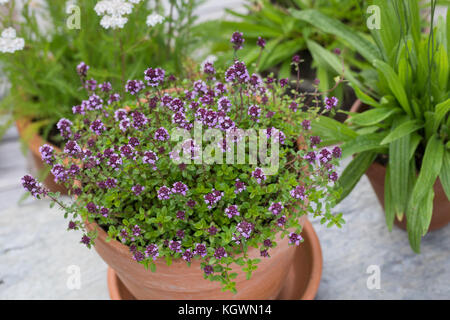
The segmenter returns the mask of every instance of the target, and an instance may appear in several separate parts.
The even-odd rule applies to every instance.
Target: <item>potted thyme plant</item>
[[[12,86],[0,104],[0,112],[13,116],[6,126],[16,122],[21,137],[30,150],[36,166],[41,172],[41,177],[45,176],[49,169],[40,161],[39,146],[46,143],[60,149],[64,141],[59,137],[56,125],[60,118],[73,119],[72,106],[81,103],[79,92],[85,88],[89,89],[112,85],[120,89],[117,93],[123,96],[126,79],[135,77],[151,63],[164,67],[168,73],[181,75],[190,68],[188,54],[196,37],[190,30],[195,18],[193,11],[199,4],[199,0],[182,1],[180,5],[170,0],[170,14],[162,17],[163,9],[159,2],[144,0],[123,0],[113,1],[107,0],[49,1],[25,1],[7,0],[0,3],[0,39],[0,68]],[[89,71],[93,78],[83,79],[82,84],[72,73],[80,60],[96,67]],[[44,183],[52,190],[65,191],[53,182],[54,178],[50,174]]]
[[[223,298],[258,299],[275,298],[284,284],[296,246],[302,243],[302,227],[308,214],[321,218],[322,224],[342,226],[342,214],[332,214],[331,209],[339,195],[333,188],[338,177],[335,168],[341,155],[340,147],[319,149],[320,137],[311,135],[310,125],[320,109],[319,93],[313,97],[314,103],[308,109],[304,102],[310,97],[297,94],[286,80],[264,79],[248,71],[244,63],[236,59],[225,72],[217,72],[212,64],[207,63],[197,79],[171,80],[162,68],[148,68],[141,79],[128,80],[125,89],[129,96],[120,98],[111,88],[89,91],[90,97],[83,103],[73,108],[74,120],[62,119],[57,123],[61,136],[68,141],[60,154],[48,146],[41,147],[43,160],[52,165],[52,174],[76,197],[72,203],[64,203],[58,194],[49,191],[29,174],[22,178],[23,187],[37,198],[49,198],[64,211],[69,221],[68,230],[84,230],[81,242],[88,247],[93,246],[135,297],[143,299],[219,299]],[[239,32],[232,37],[236,56],[244,40]],[[325,98],[327,110],[332,109],[334,98]]]

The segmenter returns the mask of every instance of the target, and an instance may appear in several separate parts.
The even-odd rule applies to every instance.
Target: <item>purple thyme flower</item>
[[[124,118],[126,119],[121,120],[119,124],[119,128],[124,132],[130,127],[131,123],[131,122],[128,118]]]
[[[122,159],[119,155],[115,154],[113,154],[108,157],[108,165],[115,170],[118,171],[120,166],[123,164],[123,160]]]
[[[100,213],[103,217],[107,218],[105,217],[108,217],[109,213],[109,210],[107,208],[103,207],[100,209]]]
[[[22,185],[26,191],[30,192],[33,197],[37,198],[41,195],[45,195],[47,192],[37,180],[33,177],[29,175],[26,175],[21,179]]]
[[[76,226],[76,222],[72,221],[69,221],[68,225],[68,229],[71,230],[76,230],[77,224]]]
[[[180,231],[179,229],[176,233],[176,236],[181,239],[183,239],[185,237],[185,233],[184,231],[180,229]]]
[[[318,157],[319,161],[324,164],[332,160],[332,155],[328,149],[325,148],[321,150]]]
[[[245,83],[249,81],[250,79],[245,63],[239,61],[235,61],[234,65],[228,68],[228,69],[225,74],[225,78],[227,82],[232,82]]]
[[[290,109],[294,112],[296,112],[298,109],[298,104],[294,101],[293,100],[289,106]]]
[[[322,140],[321,139],[319,136],[311,136],[310,139],[310,143],[311,147],[315,147],[316,145],[320,144]]]
[[[78,75],[82,78],[86,78],[87,74],[88,71],[90,67],[83,62],[80,62],[76,68]]]
[[[166,141],[170,139],[170,136],[168,132],[164,127],[160,127],[160,128],[156,130],[154,137],[155,140],[164,141]]]
[[[162,186],[157,192],[158,199],[161,200],[166,200],[170,199],[171,191],[168,187],[164,186]]]
[[[278,219],[277,220],[277,224],[279,227],[283,227],[285,225],[287,220],[286,221],[286,216],[283,215],[283,216]]]
[[[193,208],[197,205],[196,201],[195,201],[191,199],[189,200],[188,200],[186,204],[188,207]]]
[[[341,158],[342,154],[342,151],[340,147],[336,146],[335,146],[332,151],[332,154],[334,158]]]
[[[124,145],[119,148],[121,156],[126,158],[135,160],[136,158],[135,154],[136,154],[133,148],[129,145]]]
[[[195,254],[200,256],[202,257],[206,256],[207,252],[206,246],[203,244],[196,244],[196,247],[194,252]]]
[[[204,200],[207,205],[208,203],[208,208],[210,209],[220,201],[224,194],[224,193],[213,189],[213,191],[212,192],[205,195],[204,196]]]
[[[248,115],[251,116],[252,120],[258,122],[259,122],[259,119],[261,111],[260,107],[256,105],[253,105],[249,107],[248,111]]]
[[[245,221],[241,221],[237,226],[237,232],[238,230],[240,234],[247,239],[249,238],[251,234],[254,229],[254,225],[251,223]]]
[[[152,69],[154,68],[148,68],[144,73],[145,77],[143,78],[148,82],[148,86],[155,87],[159,85],[163,82],[164,82],[165,76],[165,70],[158,68]]]
[[[216,235],[218,231],[218,230],[215,226],[211,226],[211,227],[207,229],[208,233],[212,236]]]
[[[313,164],[316,159],[316,153],[313,151],[311,151],[307,153],[304,158],[305,159],[309,162]]]
[[[131,190],[132,190],[135,195],[138,196],[145,190],[145,187],[142,186],[138,184],[134,186],[133,186]]]
[[[181,243],[180,241],[176,241],[173,240],[169,241],[169,249],[175,252],[181,253],[182,252],[181,247]]]
[[[216,82],[214,86],[214,91],[216,94],[216,95],[220,96],[228,92],[228,90],[224,83],[218,82]]]
[[[159,251],[158,246],[154,244],[147,245],[145,253],[147,257],[151,257],[154,261],[159,255]]]
[[[330,97],[332,98],[326,97],[325,100],[325,107],[327,110],[331,110],[332,108],[337,106],[338,102],[338,99],[335,97]]]
[[[86,235],[83,235],[81,239],[80,243],[82,243],[89,247],[91,240],[91,238]]]
[[[101,110],[103,107],[103,101],[98,95],[94,94],[93,93],[85,103],[84,101],[84,104],[87,110]]]
[[[264,246],[269,248],[273,246],[273,244],[271,240],[269,239],[265,239],[267,240],[264,240],[263,244]]]
[[[132,229],[132,234],[137,237],[138,236],[142,235],[141,234],[141,229],[138,225],[134,225]]]
[[[41,155],[42,160],[48,164],[52,165],[55,159],[54,156],[54,148],[46,143],[39,148],[39,151]]]
[[[225,213],[227,214],[228,218],[231,218],[235,216],[239,216],[240,215],[240,211],[239,213],[237,205],[231,205],[225,209]]]
[[[289,79],[287,78],[282,78],[284,79],[280,79],[280,85],[282,88],[286,86],[289,82]]]
[[[305,198],[305,190],[304,186],[298,186],[296,187],[290,191],[290,195],[295,199],[299,199],[304,200]]]
[[[292,244],[299,245],[300,243],[303,239],[301,236],[302,235],[297,234],[292,232],[292,233],[289,234],[289,243]]]
[[[209,62],[206,62],[203,67],[203,72],[206,74],[213,75],[217,72],[216,71],[214,67],[213,63]]]
[[[180,182],[175,182],[173,185],[172,189],[172,193],[178,193],[184,196],[186,196],[186,192],[188,191],[188,188],[184,183]]]
[[[239,194],[240,193],[246,189],[245,183],[241,181],[238,179],[236,179],[235,186],[235,191],[234,189],[235,194]]]
[[[107,178],[105,182],[105,186],[109,189],[115,188],[117,185],[117,180],[113,178]]]
[[[68,154],[72,156],[76,156],[82,152],[82,150],[81,148],[76,141],[71,140],[67,142],[64,148],[64,153]]]
[[[117,109],[114,113],[114,119],[118,122],[127,118],[127,111],[124,109]]]
[[[95,91],[97,87],[97,82],[96,80],[91,78],[91,79],[86,81],[84,86],[85,88],[86,89],[90,91]]]
[[[174,99],[170,101],[169,109],[175,113],[180,112],[180,113],[184,113],[185,111],[185,104],[181,99],[177,98]]]
[[[191,251],[190,249],[186,249],[182,256],[183,259],[188,262],[192,262],[191,261],[194,256],[194,255]]]
[[[57,164],[52,167],[51,172],[54,176],[55,178],[55,182],[65,182],[68,180],[69,176],[67,172],[63,166],[59,164]]]
[[[72,164],[68,170],[67,173],[72,176],[75,176],[79,174],[80,172],[80,167],[78,165],[74,164]]]
[[[140,80],[128,80],[125,87],[125,91],[130,93],[131,95],[135,95],[137,94],[145,88],[145,87],[144,83]]]
[[[227,257],[227,254],[224,248],[222,247],[220,247],[216,249],[214,253],[214,257],[219,260],[220,259],[224,257]]]
[[[243,48],[243,46],[242,46],[245,41],[245,40],[243,37],[243,33],[241,32],[234,32],[231,38],[230,42],[234,44],[233,45],[234,50],[239,50]]]
[[[86,210],[87,209],[89,213],[96,213],[98,209],[99,209],[97,205],[96,206],[93,202],[89,202],[86,206]]]
[[[218,101],[218,110],[226,113],[230,112],[231,106],[232,106],[231,102],[227,97],[223,96]]]
[[[59,130],[62,137],[67,138],[72,134],[71,128],[72,124],[72,122],[67,119],[63,118],[58,121],[57,126],[58,130]]]
[[[283,204],[280,202],[275,202],[274,204],[273,202],[269,208],[269,212],[270,211],[275,215],[277,215],[281,213],[284,208]]]
[[[338,180],[338,175],[337,173],[333,171],[334,172],[332,172],[328,175],[329,179],[329,180],[334,182]]]
[[[118,93],[114,93],[110,95],[108,101],[108,103],[109,105],[120,100],[121,98],[119,94]]]
[[[256,168],[251,174],[253,178],[255,178],[258,184],[261,184],[261,182],[266,180],[266,177],[262,169],[260,168]]]
[[[213,274],[214,270],[212,266],[211,265],[207,265],[203,268],[205,275],[208,275]]]
[[[268,251],[269,250],[265,249],[260,251],[260,255],[263,257],[269,257]]]
[[[112,86],[110,82],[105,82],[101,84],[100,83],[99,87],[101,91],[107,93],[111,91],[112,90]]]
[[[148,120],[143,113],[136,111],[135,110],[132,114],[133,122],[132,124],[135,129],[141,130],[148,122]]]
[[[147,151],[145,152],[144,153],[144,157],[143,155],[142,160],[144,164],[148,164],[152,165],[153,170],[156,170],[156,165],[155,165],[159,158],[158,157],[153,151]]]
[[[176,215],[179,220],[184,220],[185,218],[185,211],[183,211],[179,210]]]
[[[257,46],[261,47],[261,49],[264,49],[266,45],[266,43],[265,39],[264,39],[259,36],[257,42]]]
[[[106,128],[102,121],[98,119],[96,120],[94,120],[91,125],[90,128],[96,135],[101,135],[106,129]]]
[[[305,120],[307,119],[303,120],[301,124],[304,130],[310,130],[311,128],[311,121],[309,120]]]
[[[83,105],[76,105],[78,106],[73,106],[72,109],[73,114],[78,114],[85,115],[85,106]]]
[[[138,262],[142,261],[146,258],[145,257],[143,253],[139,251],[135,251],[133,255],[133,260],[134,260]]]
[[[295,64],[299,64],[300,62],[300,56],[298,55],[294,55],[292,59],[292,62]]]
[[[219,128],[224,131],[226,131],[230,129],[235,128],[236,126],[233,120],[232,121],[229,117],[219,118]]]

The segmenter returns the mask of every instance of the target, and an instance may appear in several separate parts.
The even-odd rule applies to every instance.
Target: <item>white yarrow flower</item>
[[[125,0],[101,0],[95,5],[94,9],[99,16],[103,16],[100,23],[102,27],[106,29],[113,28],[111,29],[123,28],[126,23],[129,19],[123,16],[126,15],[131,14],[133,7],[133,3],[139,3],[139,1],[135,0],[128,2]]]
[[[12,28],[8,28],[2,31],[0,38],[0,52],[5,53],[13,53],[16,51],[23,50],[25,43],[24,39],[16,37],[16,31]]]
[[[156,13],[152,13],[151,15],[147,16],[146,22],[147,26],[152,27],[153,27],[158,24],[162,23],[164,21],[164,17]]]

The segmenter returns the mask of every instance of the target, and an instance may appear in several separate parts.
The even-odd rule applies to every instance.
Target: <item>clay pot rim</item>
[[[94,221],[92,222],[85,221],[86,231],[97,231],[97,237],[94,241],[94,248],[95,246],[95,241],[98,239],[115,249],[119,255],[127,255],[132,260],[129,247],[116,239],[112,239],[109,241],[105,241],[108,236],[106,231]],[[304,229],[306,224],[309,223],[307,218],[307,214],[298,217],[301,219],[302,230]],[[186,264],[186,261],[181,258],[173,259],[171,265],[175,264],[177,265]],[[153,262],[158,263],[167,264],[162,258],[158,258]],[[247,253],[259,250],[260,249],[249,246]],[[319,243],[318,248],[312,248],[321,251],[320,245]],[[194,259],[198,261],[204,261],[201,259]],[[315,236],[318,242],[317,234]],[[136,264],[138,262],[132,261]]]
[[[305,241],[302,245],[309,245],[311,253],[311,271],[308,281],[306,285],[306,289],[299,298],[299,300],[312,300],[316,297],[320,284],[323,268],[323,256],[319,239],[315,231],[313,226],[309,220],[305,218],[304,229],[307,233],[305,237]],[[108,290],[111,300],[123,300],[119,288],[123,284],[119,284],[120,279],[118,277],[116,272],[112,268],[108,266],[107,273]]]
[[[32,152],[35,156],[41,157],[39,149],[42,145],[47,144],[54,148],[57,153],[61,152],[61,149],[50,142],[46,140],[36,132],[33,132],[30,139],[25,139],[25,132],[32,122],[31,118],[21,118],[16,120],[16,126],[18,130],[19,135],[26,143],[28,147]]]

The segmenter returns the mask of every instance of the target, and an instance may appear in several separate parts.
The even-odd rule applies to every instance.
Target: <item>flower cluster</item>
[[[131,14],[133,9],[133,5],[141,2],[141,0],[101,0],[95,5],[94,9],[98,16],[102,16],[100,23],[103,28],[107,29],[111,28],[112,29],[123,28],[128,21],[127,15]]]
[[[25,43],[24,39],[16,36],[16,30],[10,27],[3,30],[0,36],[0,52],[5,53],[13,53],[17,51],[23,50]]]
[[[262,77],[250,73],[244,63],[237,60],[225,71],[215,67],[212,62],[206,63],[199,78],[173,81],[166,77],[165,69],[151,67],[144,71],[141,79],[128,80],[126,87],[130,100],[115,98],[112,86],[107,82],[100,85],[93,79],[87,81],[89,68],[85,63],[78,64],[77,73],[84,81],[89,96],[81,105],[73,107],[74,120],[61,119],[56,126],[66,143],[61,154],[48,145],[41,146],[42,159],[49,165],[57,182],[64,184],[78,199],[64,208],[71,219],[69,229],[83,229],[85,220],[95,221],[111,236],[129,247],[132,260],[150,266],[159,258],[182,259],[188,263],[199,258],[206,278],[213,279],[218,274],[224,286],[233,291],[226,269],[220,268],[237,261],[237,252],[256,246],[260,255],[268,258],[273,247],[272,243],[280,233],[288,236],[286,242],[297,245],[302,241],[299,217],[309,212],[322,217],[324,222],[340,225],[341,218],[332,214],[329,205],[323,206],[324,201],[333,203],[338,193],[333,189],[337,176],[335,168],[341,155],[341,149],[320,148],[321,139],[310,132],[311,125],[321,108],[310,107],[311,112],[305,110],[306,96],[284,94],[291,82]],[[277,173],[269,173],[265,163],[253,163],[251,150],[243,162],[228,163],[227,157],[234,152],[234,144],[250,142],[249,129],[261,133],[265,140],[276,142],[279,148],[279,164]],[[44,196],[57,197],[47,191],[31,176],[25,176],[22,181],[24,188],[37,197]],[[218,134],[220,139],[212,139],[207,147],[193,134],[198,128]],[[95,233],[86,233],[80,241],[88,246],[95,243]],[[235,33],[232,42],[236,49],[243,45],[242,33]],[[208,153],[223,162],[206,163]],[[255,260],[246,257],[247,263],[256,264]],[[294,103],[299,107],[294,110],[290,106]]]

